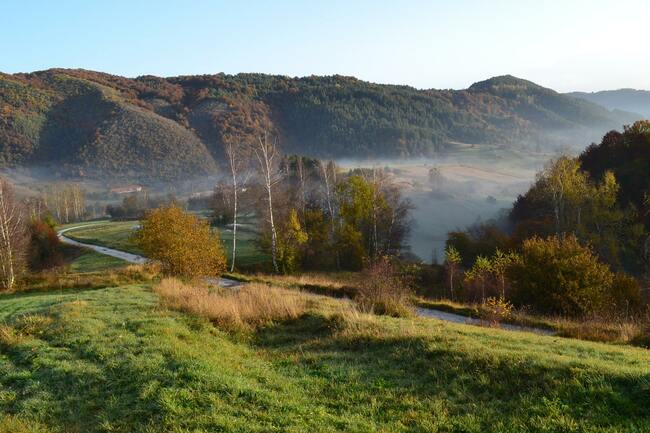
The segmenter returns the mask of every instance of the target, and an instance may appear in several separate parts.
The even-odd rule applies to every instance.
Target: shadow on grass
[[[378,410],[394,413],[397,407],[408,411],[407,402],[444,401],[449,415],[461,418],[470,414],[478,417],[481,431],[522,431],[511,428],[518,425],[528,431],[539,431],[552,426],[574,432],[583,422],[598,428],[625,429],[650,428],[650,374],[631,376],[623,374],[608,374],[586,365],[535,358],[533,353],[526,355],[526,347],[522,345],[521,353],[497,354],[485,351],[485,347],[461,340],[468,337],[443,335],[410,336],[387,332],[354,333],[338,332],[336,323],[323,316],[307,315],[295,321],[283,323],[259,332],[255,344],[280,358],[298,360],[293,363],[282,362],[277,364],[286,374],[298,377],[305,375],[317,377],[327,384],[326,389],[313,390],[314,399],[324,395],[366,394],[377,399]],[[489,337],[494,339],[491,346],[498,346],[497,337]]]

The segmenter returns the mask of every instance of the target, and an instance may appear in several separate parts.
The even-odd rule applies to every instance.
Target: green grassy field
[[[256,265],[260,265],[269,262],[270,258],[258,248],[257,241],[258,236],[254,229],[256,222],[255,218],[247,217],[241,217],[240,220],[241,227],[239,227],[237,235],[237,265],[244,267],[250,267]],[[229,228],[223,227],[216,227],[220,232],[220,236],[222,240],[227,257],[230,263],[232,249],[232,232]]]
[[[129,264],[128,263],[120,259],[104,255],[89,249],[80,249],[80,254],[69,261],[70,271],[77,273],[98,272],[123,267]]]
[[[0,432],[48,431],[59,432],[398,432],[451,431],[474,432],[555,432],[650,431],[650,351],[451,324],[425,319],[372,318],[358,321],[333,314],[331,305],[342,302],[315,297],[310,312],[296,321],[272,325],[246,335],[224,333],[205,320],[160,308],[156,296],[146,284],[78,290],[0,295]]]
[[[77,229],[73,229],[65,233],[66,236],[77,241],[96,245],[100,245],[119,250],[129,252],[135,254],[141,254],[141,252],[133,243],[131,239],[134,230],[138,225],[138,221],[103,221],[87,225],[83,223],[69,225],[71,228],[77,225],[84,226]]]

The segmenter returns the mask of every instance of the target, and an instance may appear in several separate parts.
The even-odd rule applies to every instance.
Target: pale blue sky
[[[508,0],[408,1],[332,0],[328,1],[252,0],[248,1],[168,0],[0,0],[0,71],[11,73],[62,67],[93,69],[132,77],[145,74],[166,76],[183,74],[261,72],[294,76],[344,74],[375,82],[411,85],[420,88],[464,88],[475,82],[495,75],[512,74],[560,90],[594,90],[629,87],[650,89],[650,56],[648,52],[650,37],[650,0],[589,1],[583,0],[543,1]]]

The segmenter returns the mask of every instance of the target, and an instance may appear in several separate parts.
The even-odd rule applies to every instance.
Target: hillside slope
[[[510,76],[498,77],[473,85],[467,90],[418,90],[410,87],[374,84],[343,76],[294,78],[261,74],[213,75],[164,78],[145,76],[132,79],[92,71],[54,69],[30,74],[0,75],[0,163],[4,165],[51,165],[60,176],[112,177],[173,180],[191,174],[198,176],[214,173],[226,139],[248,140],[262,129],[270,129],[279,135],[283,150],[323,157],[413,157],[433,154],[446,149],[454,143],[498,143],[520,148],[531,145],[551,147],[598,139],[605,132],[637,119],[635,114],[609,111],[595,104],[558,93]]]
[[[650,118],[650,91],[633,89],[620,89],[595,92],[576,92],[568,93],[568,95],[586,100],[598,104],[611,110],[623,110],[642,114],[645,118]]]
[[[313,309],[297,320],[271,325],[245,335],[228,334],[204,319],[164,310],[148,284],[79,290],[56,290],[0,295],[0,432],[9,432],[287,432],[560,432],[641,432],[650,429],[648,382],[650,351],[454,324],[424,319],[367,318],[345,315],[346,303],[312,296]]]

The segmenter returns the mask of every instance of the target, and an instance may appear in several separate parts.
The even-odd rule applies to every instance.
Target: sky
[[[238,1],[200,0],[0,0],[0,71],[7,73],[28,72],[56,67],[91,69],[131,77],[148,74],[163,76],[198,74],[257,72],[295,76],[342,74],[378,83],[405,84],[420,88],[466,88],[474,82],[498,75],[511,74],[560,91],[591,91],[629,87],[650,90],[650,56],[646,53],[650,34],[650,0],[591,1],[573,0],[458,0],[454,1],[394,0],[328,0],[242,0]]]

